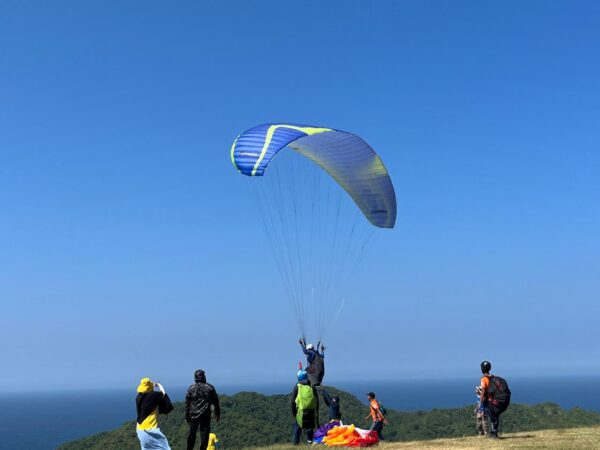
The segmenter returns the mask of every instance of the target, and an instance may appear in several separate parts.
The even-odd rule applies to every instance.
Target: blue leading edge
[[[263,176],[269,164],[282,148],[289,148],[310,159],[328,173],[350,196],[372,225],[382,228],[393,228],[396,220],[396,198],[392,182],[381,159],[369,145],[359,137],[351,133],[329,128],[290,124],[263,124],[247,130],[236,139],[231,149],[231,159],[236,168],[246,176]]]

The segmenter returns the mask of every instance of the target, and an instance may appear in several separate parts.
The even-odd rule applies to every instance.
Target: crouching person
[[[172,411],[173,407],[169,398],[161,384],[152,382],[149,378],[143,378],[140,383],[137,389],[138,394],[136,398],[137,420],[136,431],[142,450],[171,450],[167,439],[158,426],[158,421],[157,417],[159,413],[167,414]],[[160,389],[155,392],[155,388]]]

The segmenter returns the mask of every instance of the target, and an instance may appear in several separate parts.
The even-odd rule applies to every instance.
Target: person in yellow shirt
[[[136,428],[137,434],[142,450],[171,450],[167,439],[158,426],[158,422],[157,417],[160,409],[168,412],[172,407],[170,401],[164,389],[160,383],[155,383],[148,378],[143,378],[140,383],[137,389],[138,394],[136,398],[137,421]],[[160,391],[155,391],[155,386]]]
[[[208,443],[207,450],[216,450],[220,448],[220,444],[218,438],[215,433],[210,433],[209,435],[209,439]]]

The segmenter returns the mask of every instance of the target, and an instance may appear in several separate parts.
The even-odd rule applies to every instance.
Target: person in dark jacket
[[[318,395],[315,387],[311,386],[307,372],[301,369],[297,375],[298,382],[295,386],[292,392],[291,405],[291,409],[294,420],[294,424],[292,442],[296,446],[299,442],[302,430],[306,430],[307,442],[312,443],[314,431],[318,425],[318,414],[319,404]]]
[[[328,408],[328,417],[330,421],[341,421],[340,399],[339,396],[331,396],[327,390],[323,388],[321,388],[324,401]]]
[[[199,369],[194,372],[195,383],[189,387],[185,399],[185,418],[190,427],[187,442],[187,450],[193,450],[196,440],[196,434],[200,430],[200,450],[206,450],[209,442],[210,429],[212,409],[214,408],[214,416],[216,421],[219,422],[221,413],[218,395],[214,387],[206,382],[205,372]]]

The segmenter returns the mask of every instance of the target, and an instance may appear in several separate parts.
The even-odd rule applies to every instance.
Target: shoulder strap
[[[382,410],[381,402],[378,399],[377,402],[379,407],[378,411],[381,416],[381,417],[385,417],[385,416]]]

